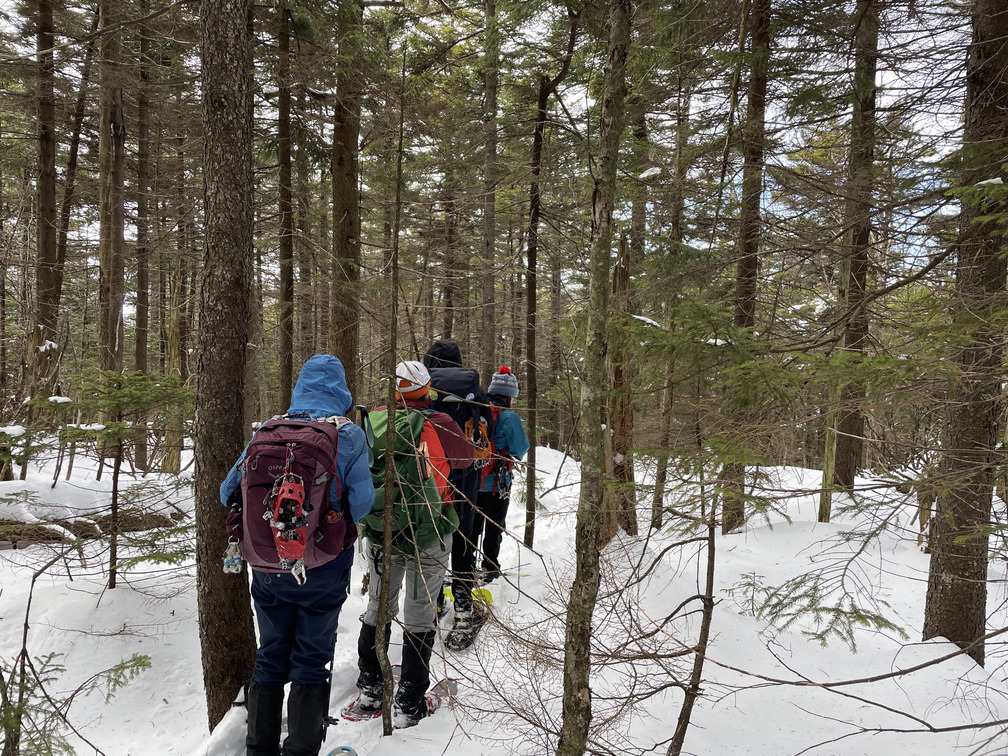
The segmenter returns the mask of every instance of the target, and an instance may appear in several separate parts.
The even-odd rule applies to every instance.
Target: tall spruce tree
[[[204,0],[201,6],[201,47],[204,141],[204,207],[206,223],[200,297],[200,325],[195,453],[196,473],[197,595],[200,620],[200,639],[209,726],[212,730],[229,710],[243,684],[250,678],[256,648],[246,574],[232,575],[223,573],[221,559],[226,547],[224,512],[219,500],[219,486],[244,446],[245,361],[252,287],[252,76],[250,0]]]
[[[1003,182],[1006,177],[1005,156],[1008,152],[1008,48],[1003,39],[1008,23],[1008,0],[975,0],[972,10],[972,40],[966,60],[966,95],[961,170],[963,196],[956,247],[956,324],[961,328],[961,346],[953,358],[959,374],[947,398],[944,436],[939,476],[948,483],[940,490],[930,538],[931,553],[923,632],[924,639],[942,636],[964,649],[977,663],[984,665],[987,594],[988,547],[997,441],[1001,407],[1003,320],[1006,279],[1004,220],[1008,215],[1008,196],[998,184],[981,184],[991,180]]]

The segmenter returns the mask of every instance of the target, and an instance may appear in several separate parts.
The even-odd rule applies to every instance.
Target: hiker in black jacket
[[[482,471],[474,464],[464,470],[452,471],[448,481],[456,488],[456,508],[459,518],[459,526],[452,543],[451,565],[452,569],[452,592],[454,599],[454,629],[460,634],[475,633],[483,616],[480,607],[473,608],[472,591],[475,586],[474,518],[477,494]],[[455,369],[464,368],[459,347],[453,340],[436,340],[423,356],[423,364],[430,372],[435,395],[441,387],[440,379],[444,376],[457,374]],[[471,391],[472,399],[467,404],[474,414],[489,410],[489,398],[480,387],[478,371],[473,370],[474,384]],[[465,421],[459,421],[459,426],[465,428]]]

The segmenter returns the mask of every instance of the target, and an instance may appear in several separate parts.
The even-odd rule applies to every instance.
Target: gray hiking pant
[[[389,621],[398,616],[400,592],[404,593],[403,630],[418,634],[437,629],[437,599],[441,592],[450,561],[452,534],[444,536],[444,545],[436,543],[429,549],[419,553],[419,560],[411,556],[393,555],[389,595]],[[368,604],[363,622],[377,627],[382,565],[380,544],[376,545],[368,541],[366,551],[369,567]]]

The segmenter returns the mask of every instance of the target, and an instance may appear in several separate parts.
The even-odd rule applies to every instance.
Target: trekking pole
[[[374,461],[373,448],[375,439],[372,425],[370,421],[368,409],[363,405],[355,405],[354,408],[358,414],[358,425],[364,430],[365,434],[368,456],[369,468],[373,465]]]
[[[334,636],[333,651],[333,656],[329,661],[328,666],[326,704],[326,712],[322,720],[322,742],[324,743],[329,725],[337,725],[339,722],[339,717],[334,717],[330,714],[332,682],[336,641],[338,635],[338,631]]]

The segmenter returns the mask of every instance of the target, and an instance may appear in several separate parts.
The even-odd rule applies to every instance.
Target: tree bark
[[[765,118],[769,55],[770,16],[770,0],[753,0],[750,22],[751,35],[750,74],[748,89],[746,122],[743,131],[743,176],[742,183],[734,323],[737,328],[751,331],[755,324],[759,259],[759,247],[762,230],[760,214],[764,164]],[[745,464],[738,461],[727,464],[725,478],[727,485],[723,505],[722,531],[727,534],[745,522]]]
[[[294,263],[291,170],[291,140],[290,113],[291,109],[289,29],[288,12],[285,0],[278,1],[277,25],[278,53],[277,75],[278,83],[278,137],[280,238],[279,243],[279,354],[280,404],[282,411],[289,406],[292,394],[293,376],[293,270]]]
[[[310,241],[312,237],[311,214],[309,156],[308,138],[304,128],[299,127],[294,138],[295,159],[296,211],[296,243],[295,251],[298,269],[298,277],[295,295],[297,318],[297,365],[303,365],[316,351],[316,332],[314,320],[314,294],[313,287],[315,263],[314,247]],[[307,113],[307,103],[303,89],[298,95],[298,108],[303,118]]]
[[[149,300],[150,296],[149,269],[149,167],[150,161],[149,138],[149,104],[148,100],[149,70],[148,62],[150,38],[150,29],[144,22],[140,27],[140,87],[138,95],[137,130],[138,147],[137,154],[136,198],[136,261],[137,269],[136,288],[135,343],[134,362],[136,372],[147,373],[148,367]],[[135,444],[135,461],[137,468],[143,471],[147,471],[147,446],[146,417],[140,417],[141,429]],[[149,10],[149,0],[141,0],[141,16],[146,16]]]
[[[678,254],[684,241],[684,221],[685,201],[684,184],[689,166],[685,155],[689,134],[689,115],[692,96],[692,82],[684,85],[681,77],[678,83],[675,143],[674,180],[671,199],[671,239]],[[675,356],[674,351],[667,359],[665,371],[665,385],[662,401],[661,426],[655,483],[655,490],[653,495],[650,527],[654,530],[663,526],[665,491],[668,476],[669,450],[672,438],[672,428],[675,380]],[[676,295],[673,288],[666,303],[667,317],[669,332],[674,334],[675,328]]]
[[[176,246],[167,285],[165,314],[165,370],[168,375],[177,376],[182,383],[186,383],[188,374],[188,357],[185,336],[185,311],[187,238],[185,172],[184,166],[185,152],[184,148],[185,140],[182,122],[176,122],[175,142],[176,146],[174,215]],[[181,456],[184,444],[183,431],[183,418],[178,411],[172,410],[168,413],[164,442],[165,452],[162,463],[162,471],[177,474],[181,469]],[[181,86],[176,90],[176,108],[182,109],[184,96]]]
[[[7,341],[7,291],[8,249],[6,244],[1,244],[0,249],[0,389],[6,390],[8,386]],[[0,239],[5,235],[5,225],[4,190],[5,180],[2,169],[0,172]],[[8,480],[6,476],[10,471],[10,464],[5,466],[0,464],[0,480]]]
[[[66,258],[70,219],[74,195],[82,129],[86,106],[87,89],[90,79],[95,42],[93,38],[87,45],[81,72],[81,79],[74,111],[72,128],[69,143],[69,151],[64,181],[57,242],[56,289],[57,308],[61,297]],[[98,30],[99,14],[95,13],[90,32],[91,36]]]
[[[454,188],[451,184],[450,174],[445,176],[442,203],[444,214],[444,241],[443,264],[444,279],[443,300],[443,317],[441,338],[449,340],[453,338],[455,319],[457,284],[457,264],[455,244],[456,230],[456,213]]]
[[[195,429],[197,590],[200,624],[200,640],[210,729],[224,717],[252,669],[256,649],[246,574],[232,575],[223,573],[220,560],[226,546],[223,509],[219,501],[219,485],[243,448],[244,370],[251,294],[253,209],[252,132],[252,58],[248,18],[251,11],[249,0],[202,0],[201,13],[203,119],[205,139],[203,156],[205,235],[200,297],[200,324],[196,394],[197,408]]]
[[[359,182],[359,142],[360,136],[362,84],[360,38],[363,25],[363,4],[358,0],[339,0],[340,53],[337,68],[337,98],[335,104],[332,156],[332,198],[333,214],[332,237],[332,265],[333,291],[329,338],[330,350],[344,365],[351,394],[356,396],[360,387],[360,310],[361,228]]]
[[[99,160],[99,211],[100,303],[99,341],[100,367],[105,370],[122,370],[122,320],[124,277],[124,181],[125,137],[122,108],[122,91],[119,68],[120,62],[120,33],[118,29],[121,8],[119,3],[112,0],[102,0],[100,5],[101,27],[104,31],[101,44],[101,78]]]
[[[537,362],[536,347],[537,323],[537,260],[540,216],[541,212],[541,191],[539,182],[548,103],[549,99],[568,73],[578,30],[578,17],[569,9],[570,28],[567,48],[559,71],[553,79],[540,78],[531,161],[531,174],[526,277],[526,324],[525,339],[527,354],[527,369],[525,378],[528,412],[526,430],[530,446],[526,460],[526,522],[523,543],[531,549],[534,541],[536,501],[536,460],[538,412]]]
[[[619,145],[624,125],[624,103],[626,92],[626,64],[630,35],[631,0],[611,0],[608,17],[609,47],[598,130],[599,160],[592,200],[592,237],[589,266],[589,302],[581,402],[581,453],[582,475],[575,536],[576,569],[567,613],[563,683],[562,723],[557,756],[580,756],[585,752],[592,716],[592,696],[590,687],[592,618],[600,582],[600,538],[606,482],[604,477],[603,436],[605,409],[609,277]]]
[[[555,252],[549,256],[550,264],[550,313],[551,327],[549,331],[549,360],[546,393],[550,397],[547,401],[548,413],[548,443],[555,449],[563,449],[562,420],[566,409],[558,397],[561,368],[561,340],[560,326],[563,313],[562,299],[563,293],[562,278],[564,274],[562,255]]]
[[[38,116],[38,207],[37,240],[38,269],[36,278],[37,292],[37,327],[41,330],[30,341],[37,337],[39,344],[52,339],[56,332],[58,309],[57,266],[56,155],[54,73],[53,47],[54,43],[53,0],[39,0],[37,15]]]
[[[523,541],[526,547],[533,548],[534,542],[536,503],[536,460],[538,412],[538,398],[536,352],[537,306],[537,259],[539,222],[541,210],[541,193],[539,181],[548,99],[552,91],[549,78],[541,77],[537,103],[537,112],[533,143],[531,167],[530,206],[528,233],[526,278],[526,309],[525,340],[527,355],[525,382],[527,409],[526,433],[530,444],[526,459],[526,520]]]
[[[1002,217],[1008,212],[1008,203],[1002,194],[983,195],[983,206],[975,194],[967,194],[961,206],[955,289],[959,299],[956,317],[964,344],[954,358],[960,377],[948,396],[943,452],[938,478],[949,483],[939,492],[937,514],[933,519],[930,540],[931,554],[923,633],[924,639],[942,636],[965,649],[978,664],[983,665],[987,591],[988,531],[990,526],[1002,374],[1003,335],[999,325],[1005,301],[1006,271]],[[1006,179],[1003,157],[1008,146],[1008,47],[1004,43],[1004,31],[1008,26],[1008,0],[975,0],[973,11],[973,41],[968,52],[962,178],[962,185],[969,188],[991,178]]]
[[[613,339],[613,377],[609,427],[612,438],[614,482],[606,508],[607,513],[612,511],[614,524],[630,535],[638,535],[638,526],[636,508],[637,502],[633,460],[633,420],[630,378],[630,355],[623,338]],[[613,325],[617,328],[626,328],[632,312],[631,289],[631,258],[625,236],[620,242],[613,280],[613,310],[619,314],[619,322]]]
[[[851,129],[851,151],[848,166],[846,209],[850,236],[847,294],[848,321],[844,332],[843,349],[859,358],[864,354],[869,319],[864,304],[871,238],[874,179],[875,101],[879,30],[879,10],[876,0],[858,0],[855,12],[856,31],[855,48],[854,102]],[[838,411],[834,483],[848,489],[853,487],[855,474],[861,463],[864,443],[864,418],[862,407],[865,397],[865,385],[858,380],[844,384]]]
[[[648,184],[639,178],[634,184],[631,203],[631,219],[629,233],[629,275],[631,302],[630,300],[631,313],[638,313],[639,309],[638,303],[633,299],[634,293],[633,281],[638,278],[643,269],[645,258],[645,245],[647,234],[648,210]],[[646,170],[650,162],[645,97],[638,91],[630,98],[633,129],[633,169],[638,177]]]
[[[497,130],[498,89],[500,54],[500,43],[495,0],[484,0],[485,18],[485,42],[484,75],[485,110],[484,116],[485,134],[485,160],[483,226],[483,265],[481,337],[481,371],[483,384],[488,385],[496,368],[496,312],[495,287],[497,276],[495,265],[497,164],[498,139]]]

